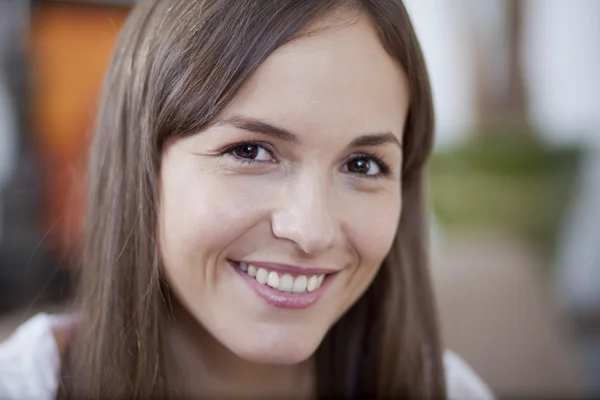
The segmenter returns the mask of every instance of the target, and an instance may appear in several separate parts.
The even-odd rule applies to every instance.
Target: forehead
[[[350,21],[333,16],[318,22],[318,26],[308,27],[311,33],[301,36],[276,50],[265,60],[224,111],[224,114],[241,114],[263,118],[290,128],[299,134],[306,132],[337,132],[392,131],[400,139],[408,110],[409,95],[407,78],[399,63],[386,52],[378,36],[376,28],[366,16],[360,16]]]

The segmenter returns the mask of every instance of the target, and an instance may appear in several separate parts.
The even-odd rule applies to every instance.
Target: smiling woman
[[[64,398],[267,397],[361,397],[398,398],[490,397],[488,390],[459,359],[441,348],[428,275],[422,172],[432,144],[433,116],[430,90],[422,54],[405,10],[400,0],[152,0],[139,2],[125,25],[108,74],[91,157],[85,257],[77,316],[57,323],[49,317],[29,322],[52,328],[59,343],[61,372],[47,382],[47,393]],[[29,325],[12,342],[21,344],[37,325]]]

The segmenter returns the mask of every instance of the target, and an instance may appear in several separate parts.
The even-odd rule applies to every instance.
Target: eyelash
[[[248,164],[265,163],[266,161],[257,160],[240,157],[234,154],[233,152],[238,149],[244,146],[251,145],[257,146],[263,149],[269,153],[275,160],[277,158],[273,155],[273,151],[268,148],[271,147],[265,144],[266,143],[251,141],[242,142],[236,143],[219,152],[221,156],[227,155],[233,158],[237,161],[244,164]]]
[[[380,169],[380,173],[376,175],[369,175],[349,172],[349,174],[365,179],[377,179],[383,176],[387,176],[390,174],[391,170],[388,164],[383,161],[383,157],[377,153],[371,153],[363,152],[352,155],[346,162],[350,162],[359,159],[368,159],[368,160],[376,163]],[[222,157],[226,155],[233,158],[238,162],[245,164],[251,164],[264,163],[268,161],[257,160],[240,157],[232,153],[236,150],[247,145],[252,145],[260,147],[266,151],[275,159],[273,152],[266,143],[251,141],[242,142],[236,143],[220,151],[219,153]]]
[[[377,179],[383,176],[389,176],[391,171],[389,165],[383,161],[383,157],[377,153],[373,152],[371,153],[364,152],[360,153],[357,153],[351,156],[346,162],[347,163],[359,159],[366,159],[376,163],[380,169],[380,173],[375,175],[370,175],[355,173],[350,172],[351,175],[357,176],[361,178],[372,179]]]

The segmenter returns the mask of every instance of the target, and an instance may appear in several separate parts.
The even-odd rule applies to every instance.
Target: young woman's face
[[[161,169],[160,238],[165,271],[171,290],[191,315],[221,343],[240,357],[256,362],[290,364],[307,359],[316,349],[329,329],[368,288],[393,242],[401,210],[401,143],[409,102],[407,78],[399,65],[386,53],[372,24],[364,16],[355,24],[342,24],[296,40],[277,50],[264,62],[212,126],[194,136],[171,140],[165,145]]]

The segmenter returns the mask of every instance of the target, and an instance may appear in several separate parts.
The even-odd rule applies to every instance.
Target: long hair
[[[232,99],[247,79],[274,50],[298,36],[308,24],[336,10],[365,13],[376,26],[386,51],[402,66],[409,79],[410,103],[403,141],[402,192],[403,206],[395,241],[371,287],[330,330],[316,353],[317,397],[358,397],[364,395],[378,397],[445,398],[441,347],[428,271],[424,186],[424,165],[432,148],[433,110],[429,80],[419,43],[401,0],[149,0],[140,2],[132,11],[120,35],[105,82],[101,105],[90,155],[85,245],[78,300],[79,321],[67,355],[63,360],[58,398],[166,398],[173,394],[166,379],[161,327],[169,313],[157,238],[158,180],[163,142],[172,135],[186,136],[204,129]]]

